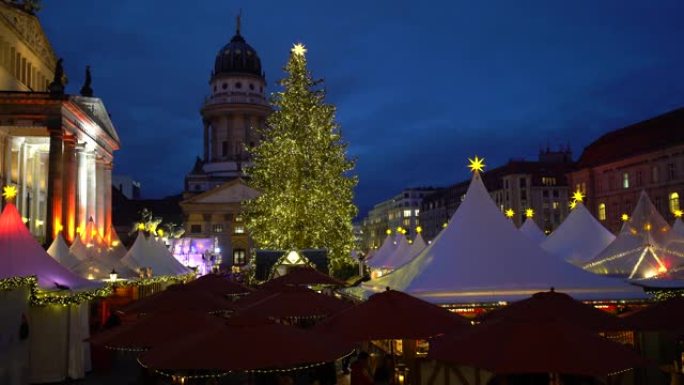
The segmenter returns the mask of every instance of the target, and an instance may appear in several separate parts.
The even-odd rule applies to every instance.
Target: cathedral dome
[[[263,77],[260,58],[257,53],[245,40],[241,35],[239,29],[228,44],[223,47],[218,53],[216,57],[214,71],[214,76],[221,74],[250,74]]]

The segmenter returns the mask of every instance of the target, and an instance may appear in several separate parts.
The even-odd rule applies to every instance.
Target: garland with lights
[[[111,294],[113,289],[108,285],[100,288],[74,292],[72,291],[53,291],[41,289],[38,285],[36,276],[29,276],[27,277],[12,277],[0,280],[0,291],[6,291],[13,290],[19,287],[28,287],[30,292],[29,300],[32,305],[38,306],[42,306],[54,304],[65,306],[76,304],[91,300],[95,298],[105,297]]]

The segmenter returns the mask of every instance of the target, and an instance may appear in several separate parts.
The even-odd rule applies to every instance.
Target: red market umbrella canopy
[[[237,315],[248,317],[279,319],[306,318],[323,318],[340,312],[352,306],[351,303],[324,294],[320,294],[311,290],[299,291],[286,290],[281,292],[275,292],[268,296],[241,309]]]
[[[352,344],[341,342],[331,336],[274,323],[230,322],[223,328],[182,338],[154,348],[140,356],[139,361],[143,366],[167,373],[175,373],[189,371],[209,371],[215,373],[295,369],[311,365],[332,362],[350,353],[353,349]]]
[[[653,304],[646,308],[636,312],[624,318],[625,322],[633,329],[641,331],[665,331],[680,332],[684,331],[684,297],[676,297],[671,299]]]
[[[206,291],[212,294],[221,295],[242,295],[249,294],[251,290],[240,284],[230,280],[225,276],[217,274],[208,274],[184,284],[186,289],[201,291]]]
[[[213,312],[232,309],[231,302],[225,297],[207,292],[194,290],[190,290],[182,285],[174,285],[161,292],[148,297],[143,298],[123,308],[122,311],[127,314],[151,313],[163,311],[184,310],[202,312]]]
[[[119,326],[93,336],[90,341],[93,345],[105,347],[111,349],[141,351],[163,344],[180,336],[222,328],[225,324],[225,320],[205,313],[201,313],[182,311],[173,311],[171,312],[159,312],[140,319],[132,323]]]
[[[564,320],[591,331],[606,331],[627,330],[628,328],[621,319],[584,303],[577,301],[567,294],[556,292],[552,290],[548,292],[540,292],[527,299],[511,303],[504,307],[483,315],[482,319],[484,323],[506,319],[517,319],[524,320],[545,319],[552,317]]]
[[[238,309],[246,308],[267,298],[278,292],[307,292],[311,290],[303,287],[293,286],[278,286],[280,287],[262,288],[257,289],[259,290],[254,291],[247,295],[240,298],[234,302],[233,301],[233,306]]]
[[[646,365],[646,361],[628,347],[614,342],[567,322],[555,319],[535,320],[511,320],[507,319],[476,327],[470,332],[447,335],[432,341],[430,345],[429,358],[456,364],[480,368],[500,374],[549,373],[596,376],[602,376],[630,368]]]
[[[262,284],[262,287],[275,287],[288,285],[291,286],[312,286],[317,285],[340,286],[346,286],[343,282],[337,280],[311,267],[301,267],[292,269],[285,275],[272,279]]]
[[[398,291],[388,290],[387,291],[373,295],[365,302],[359,304],[324,321],[316,327],[316,330],[337,334],[348,340],[356,342],[373,340],[392,339],[424,339],[449,332],[466,330],[470,324],[467,320],[445,309]]]

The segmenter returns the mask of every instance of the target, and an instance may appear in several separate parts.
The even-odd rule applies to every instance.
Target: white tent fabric
[[[518,230],[522,233],[536,244],[542,243],[546,238],[546,236],[542,230],[538,226],[535,221],[531,218],[526,218],[523,224]]]
[[[550,253],[560,257],[569,262],[579,266],[582,266],[594,258],[614,240],[615,236],[602,225],[599,223],[582,203],[578,203],[556,230],[552,232],[540,246]]]
[[[85,261],[92,257],[92,253],[87,247],[81,240],[80,236],[76,236],[70,248],[70,253],[80,261]]]
[[[191,271],[177,261],[168,250],[162,245],[156,245],[154,240],[147,240],[143,233],[139,233],[134,243],[121,261],[132,270],[137,271],[142,268],[151,268],[153,276],[171,276],[187,274]]]
[[[53,241],[49,248],[47,249],[47,253],[61,264],[67,268],[71,270],[80,263],[80,260],[73,255],[70,250],[61,234],[58,234]]]
[[[410,253],[411,246],[406,238],[405,234],[398,234],[395,239],[396,245],[392,253],[388,255],[384,260],[378,262],[374,267],[386,270],[392,270],[402,265],[402,261],[406,260],[408,256],[406,254]]]
[[[616,239],[592,260],[584,265],[585,269],[600,274],[625,277],[632,279],[649,278],[667,273],[670,269],[681,265],[684,261],[684,247],[680,244],[673,242],[670,227],[657,210],[648,197],[643,190],[630,219],[626,221]]]
[[[452,217],[448,225],[432,243],[412,261],[385,276],[364,283],[365,295],[382,291],[387,287],[405,292],[434,303],[455,304],[490,303],[523,299],[536,292],[548,290],[553,287],[580,300],[607,300],[641,298],[647,297],[642,290],[617,279],[595,275],[551,256],[521,234],[501,213],[492,200],[483,183],[479,174],[475,172],[464,200]]]
[[[684,238],[684,222],[680,219],[682,218],[677,218],[674,223],[671,229],[672,235],[673,233],[676,237],[680,237]]]
[[[23,317],[27,317],[29,313],[29,303],[30,289],[25,286],[16,288],[12,290],[0,290],[0,334],[0,384],[17,385],[28,384],[29,350],[29,340],[25,336],[21,337],[19,332]],[[28,338],[31,337],[29,332]]]
[[[396,246],[395,240],[392,236],[388,234],[382,244],[380,248],[373,254],[372,258],[370,258],[366,261],[366,265],[373,268],[379,268],[391,254],[395,250]]]
[[[419,233],[409,247],[403,249],[401,253],[399,252],[395,253],[390,261],[391,269],[395,269],[400,267],[407,263],[417,256],[426,246],[426,244]]]

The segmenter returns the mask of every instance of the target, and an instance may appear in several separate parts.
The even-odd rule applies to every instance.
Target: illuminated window
[[[245,229],[243,225],[236,225],[234,229],[234,233],[237,234],[243,234],[245,233]]]
[[[233,252],[233,265],[237,265],[240,266],[245,264],[246,262],[246,253],[244,249],[235,249]]]
[[[673,213],[676,211],[680,210],[679,196],[677,192],[674,192],[670,194],[669,201],[669,207],[671,212]]]
[[[598,219],[601,221],[605,221],[606,219],[606,207],[605,203],[600,203],[598,207]]]
[[[411,217],[412,211],[410,210],[404,210],[403,212],[403,216],[406,218],[407,217]]]
[[[623,177],[622,186],[624,189],[628,189],[630,185],[629,178],[629,173],[625,173],[627,172],[623,173]]]
[[[418,210],[417,208],[414,212],[414,216],[418,217],[420,212],[419,208]]]
[[[212,228],[213,232],[215,233],[219,233],[223,232],[223,225],[221,224],[214,224]]]
[[[560,205],[558,201],[554,201],[552,204],[553,209],[557,210],[558,208],[559,210]]]
[[[404,227],[410,227],[411,223],[411,222],[410,218],[403,219],[403,223],[402,221]]]

